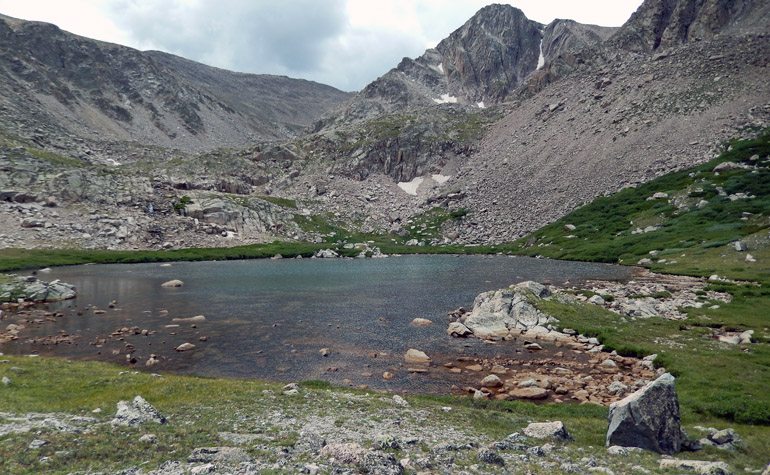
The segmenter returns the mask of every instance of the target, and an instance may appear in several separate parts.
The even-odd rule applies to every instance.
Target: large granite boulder
[[[529,298],[543,298],[550,294],[547,288],[534,282],[523,282],[511,288],[494,291],[484,292],[476,297],[471,315],[464,320],[464,325],[477,336],[481,337],[505,334],[514,329],[529,329],[555,321],[552,317],[540,312],[529,302]]]
[[[666,373],[625,398],[610,405],[609,422],[606,445],[611,446],[636,447],[659,453],[672,455],[679,452],[685,438],[680,425],[680,415],[678,399],[674,386],[675,379],[670,373]]]
[[[56,280],[49,282],[42,281],[32,277],[17,277],[14,281],[0,285],[0,302],[16,302],[20,300],[31,302],[49,302],[70,299],[76,297],[76,291],[74,286]]]

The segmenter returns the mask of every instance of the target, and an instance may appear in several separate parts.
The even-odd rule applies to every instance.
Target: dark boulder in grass
[[[609,425],[606,442],[606,446],[636,447],[662,454],[675,454],[680,451],[685,438],[680,425],[680,413],[677,395],[674,386],[675,378],[667,372],[654,381],[620,401],[610,404]]]

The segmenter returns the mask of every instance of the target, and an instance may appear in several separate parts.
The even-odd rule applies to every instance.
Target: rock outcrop
[[[474,301],[473,309],[467,317],[463,318],[461,323],[477,337],[482,337],[507,334],[514,329],[524,330],[546,325],[554,320],[549,316],[538,311],[528,300],[533,295],[537,298],[541,298],[550,294],[544,286],[534,282],[524,282],[507,289],[485,292],[477,296]],[[456,325],[447,332],[463,336],[464,330]],[[531,291],[536,288],[536,292]]]
[[[739,29],[755,24],[759,18],[766,17],[770,10],[768,3],[760,0],[727,1],[721,0],[646,0],[614,37],[610,40],[610,44],[628,50],[647,53],[679,46],[694,40],[708,40],[725,30],[740,24]]]
[[[617,402],[610,405],[609,422],[606,443],[608,447],[614,445],[626,447],[637,447],[658,453],[672,455],[679,452],[685,438],[680,425],[679,405],[674,386],[675,379],[670,373],[666,373],[636,392]]]
[[[111,422],[114,425],[122,425],[132,427],[137,427],[149,422],[153,422],[163,424],[167,422],[166,418],[143,398],[137,395],[132,401],[122,401],[118,402],[116,416]]]
[[[0,284],[0,303],[37,302],[50,302],[70,299],[76,297],[76,291],[75,287],[69,284],[56,280],[49,282],[41,281],[34,277],[17,277],[11,282]]]

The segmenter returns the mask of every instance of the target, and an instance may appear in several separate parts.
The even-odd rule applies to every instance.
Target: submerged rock
[[[166,288],[171,288],[180,287],[184,285],[183,281],[179,280],[173,280],[165,282],[160,286]]]

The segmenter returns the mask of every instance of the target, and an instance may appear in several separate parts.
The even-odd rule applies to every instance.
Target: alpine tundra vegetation
[[[158,51],[142,51],[77,36],[52,25],[0,15],[0,391],[0,473],[134,474],[263,473],[770,473],[770,2],[763,0],[646,0],[624,25],[614,28],[561,20],[541,25],[510,5],[489,5],[418,58],[406,58],[355,94],[297,78],[229,72]],[[115,322],[121,303],[113,299],[106,308],[77,300],[79,288],[46,276],[54,266],[260,259],[371,259],[410,254],[474,254],[592,262],[633,267],[629,280],[512,281],[507,288],[488,288],[464,308],[436,309],[449,315],[447,323],[409,314],[406,327],[381,333],[380,338],[397,340],[405,332],[422,332],[454,351],[451,357],[406,347],[396,363],[374,374],[372,361],[395,357],[371,348],[355,370],[369,385],[346,378],[336,387],[322,377],[340,372],[333,346],[308,349],[328,370],[301,380],[264,381],[179,374],[169,360],[223,357],[213,322],[203,315],[168,315],[170,324],[152,328],[146,314],[133,315],[87,342],[70,323],[87,313]],[[443,394],[413,394],[397,383],[437,375],[465,380]],[[190,288],[181,274],[157,288],[171,296]],[[74,345],[91,345],[93,357],[73,359],[66,351]],[[335,328],[332,321],[315,324],[324,335]],[[169,336],[145,355],[137,349]],[[170,342],[192,329],[196,340]],[[361,316],[357,330],[371,324]]]

